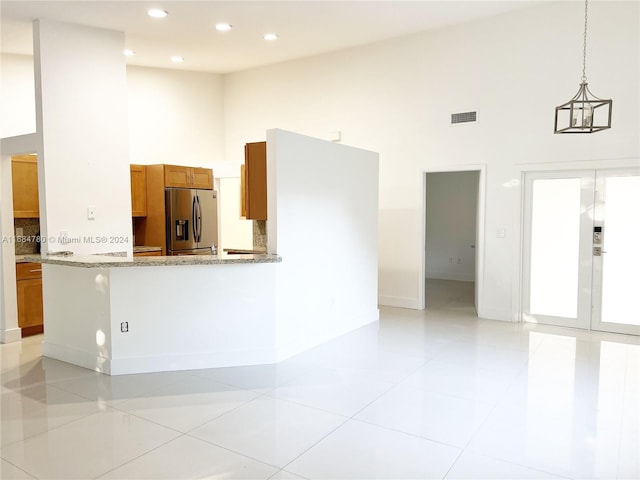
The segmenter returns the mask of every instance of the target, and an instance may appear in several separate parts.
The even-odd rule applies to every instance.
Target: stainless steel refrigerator
[[[217,196],[215,191],[177,188],[165,188],[165,195],[167,239],[167,255],[180,255],[211,254],[216,252],[217,248],[218,228],[217,223]]]

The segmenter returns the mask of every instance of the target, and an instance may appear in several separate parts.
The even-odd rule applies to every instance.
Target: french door
[[[524,321],[621,333],[640,335],[640,168],[584,170],[556,172],[532,172],[525,175],[523,291],[522,313]]]

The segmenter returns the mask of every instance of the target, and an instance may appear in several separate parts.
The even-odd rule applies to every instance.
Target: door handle
[[[198,205],[199,225],[199,237],[198,241],[200,242],[201,241],[202,231],[202,207],[198,197]]]
[[[196,199],[198,197],[194,197],[192,201],[192,228],[194,237],[194,241],[198,242],[197,235],[197,228]]]

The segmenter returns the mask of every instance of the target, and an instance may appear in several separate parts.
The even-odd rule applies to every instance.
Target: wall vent
[[[451,114],[451,124],[472,123],[478,121],[477,115],[477,111],[472,111],[468,112],[464,112]]]

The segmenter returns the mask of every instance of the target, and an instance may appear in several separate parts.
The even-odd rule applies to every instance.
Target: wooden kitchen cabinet
[[[211,169],[195,167],[192,174],[192,188],[202,189],[209,190],[213,190],[213,173]]]
[[[42,269],[41,264],[35,263],[17,263],[16,268],[17,306],[18,314],[18,325],[22,330],[22,337],[24,337],[42,333],[44,329],[43,322],[42,276]]]
[[[158,246],[162,249],[160,255],[166,255],[166,234],[165,187],[182,188],[195,188],[205,190],[213,190],[213,169],[162,164],[146,165],[146,184],[147,212],[145,217],[134,222],[136,245]]]
[[[12,180],[13,202],[14,218],[39,218],[38,174],[37,167],[37,157],[32,155],[18,155],[12,157]]]
[[[257,142],[245,144],[245,164],[241,179],[241,190],[244,196],[244,211],[246,219],[259,220],[267,220],[267,179],[266,156],[266,142]]]
[[[241,217],[246,218],[246,187],[245,168],[245,164],[241,164],[241,171],[240,175],[241,185]]]
[[[213,173],[211,169],[203,168],[168,165],[164,165],[164,179],[165,187],[188,188],[206,189],[213,190]]]
[[[131,195],[132,209],[132,217],[144,217],[147,215],[146,168],[144,165],[132,165],[130,167]]]
[[[162,255],[162,251],[160,250],[156,250],[158,251],[141,252],[133,253],[134,258],[135,257],[152,256],[160,256]]]

